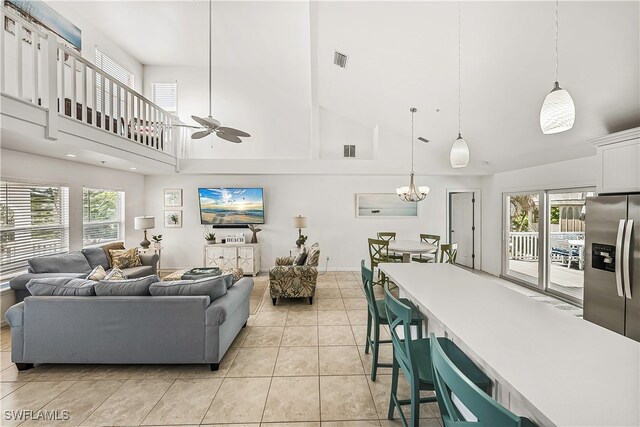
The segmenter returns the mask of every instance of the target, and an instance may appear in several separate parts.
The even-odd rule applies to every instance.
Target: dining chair
[[[462,427],[466,426],[489,427],[497,426],[508,427],[528,427],[537,425],[527,418],[518,416],[509,411],[493,399],[470,380],[452,360],[442,344],[441,339],[430,333],[430,351],[433,376],[438,405],[444,427]],[[458,399],[454,402],[452,395]]]
[[[378,232],[377,235],[378,239],[382,240],[391,241],[395,241],[396,239],[396,232]],[[396,252],[392,252],[390,253],[389,254],[389,259],[393,262],[403,262],[403,258],[402,254],[394,253]]]
[[[388,250],[389,242],[388,240],[376,239],[369,238],[368,241],[370,260],[371,271],[375,271],[379,264],[382,263],[395,262],[390,258]],[[378,268],[378,275],[379,281],[375,282],[377,284],[381,284],[386,280],[386,276]]]
[[[420,234],[420,242],[432,244],[436,246],[436,248],[433,252],[429,252],[424,254],[420,254],[412,257],[412,260],[416,262],[421,262],[425,263],[430,262],[436,263],[438,259],[438,251],[440,239],[440,235],[426,234]]]
[[[449,244],[442,244],[441,246],[440,263],[444,263],[455,264],[456,262],[458,247],[458,243],[451,243]],[[444,258],[446,254],[446,259]]]
[[[390,292],[386,283],[384,289],[385,297],[385,306],[393,348],[392,375],[388,419],[393,419],[395,409],[397,408],[404,427],[408,426],[407,420],[401,409],[401,405],[411,405],[410,418],[412,427],[419,426],[419,411],[421,403],[437,401],[437,396],[420,397],[420,390],[436,391],[431,364],[430,343],[430,338],[422,338],[412,339],[411,330],[411,321],[415,309],[394,297]],[[488,393],[491,385],[490,379],[449,339],[443,337],[437,339],[458,368],[478,387]],[[411,398],[402,400],[398,398],[397,393],[400,368],[402,370],[410,386]]]
[[[391,343],[391,340],[380,340],[380,326],[389,324],[388,322],[384,299],[376,299],[374,290],[373,271],[369,269],[365,266],[365,260],[361,260],[361,272],[363,285],[368,307],[367,320],[367,330],[365,346],[365,354],[368,354],[370,348],[372,353],[371,379],[375,382],[377,374],[377,368],[382,367],[392,368],[390,363],[379,363],[379,344]],[[413,313],[411,321],[411,325],[418,327],[418,337],[422,337],[422,323],[423,319],[419,312],[408,299],[402,298],[399,300],[413,309]],[[371,337],[373,331],[373,339]]]

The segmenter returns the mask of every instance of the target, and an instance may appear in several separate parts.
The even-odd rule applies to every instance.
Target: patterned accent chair
[[[310,304],[312,304],[315,292],[318,273],[317,268],[319,262],[320,254],[319,244],[316,242],[310,248],[304,265],[293,265],[295,257],[280,257],[276,259],[276,266],[272,267],[269,272],[270,290],[273,305],[276,305],[278,298],[308,298]]]

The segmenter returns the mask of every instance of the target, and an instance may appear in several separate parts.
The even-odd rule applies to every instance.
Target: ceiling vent
[[[334,54],[334,64],[342,68],[346,68],[347,60],[347,55],[344,54],[337,51],[335,51]]]
[[[343,157],[346,158],[355,158],[356,156],[356,146],[354,145],[344,145],[344,153]]]

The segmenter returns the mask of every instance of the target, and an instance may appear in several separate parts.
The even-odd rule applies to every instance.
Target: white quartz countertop
[[[381,270],[385,272],[429,318],[435,318],[456,341],[463,343],[462,349],[501,383],[521,398],[545,424],[561,426],[640,426],[640,343],[564,312],[548,304],[535,300],[492,281],[449,264],[396,264],[380,264]]]

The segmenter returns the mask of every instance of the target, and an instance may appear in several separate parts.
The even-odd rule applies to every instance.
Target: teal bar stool
[[[537,425],[526,417],[519,417],[507,410],[474,384],[451,359],[440,338],[436,339],[433,332],[430,336],[430,350],[435,388],[438,398],[438,403],[444,427],[466,427],[470,426],[481,427],[533,427]],[[453,393],[462,404],[462,408],[454,403],[452,399]]]
[[[420,403],[437,401],[436,397],[420,397],[420,390],[436,391],[431,365],[430,338],[419,338],[412,341],[410,327],[414,309],[397,299],[390,293],[387,285],[385,283],[385,303],[393,347],[392,378],[388,419],[393,419],[395,409],[397,408],[403,423],[405,427],[409,425],[406,418],[401,409],[401,405],[411,405],[411,426],[419,426],[419,415]],[[488,393],[491,386],[491,381],[454,343],[446,338],[438,338],[448,355],[465,375],[482,390]],[[398,379],[400,367],[409,383],[411,392],[411,400],[400,400],[397,396]],[[399,334],[400,329],[402,333],[402,338]]]
[[[380,325],[389,325],[386,312],[384,299],[376,300],[374,290],[373,272],[365,266],[365,261],[361,260],[361,272],[363,285],[368,307],[367,320],[367,333],[365,347],[365,353],[368,354],[371,347],[372,357],[371,379],[375,382],[377,375],[377,368],[382,367],[393,367],[388,363],[379,363],[379,344],[391,343],[391,340],[380,340]],[[422,325],[423,319],[419,312],[408,299],[400,299],[405,304],[413,308],[413,313],[410,324],[416,326],[418,331],[417,333],[418,337],[422,338]],[[370,337],[373,330],[373,338]]]

